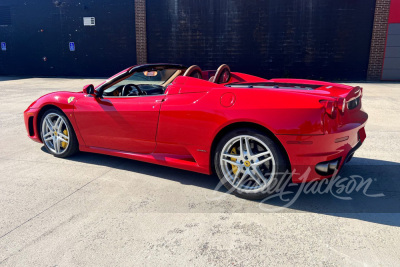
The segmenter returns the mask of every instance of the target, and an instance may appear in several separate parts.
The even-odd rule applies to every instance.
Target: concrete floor
[[[367,193],[372,194],[384,193],[384,197],[374,198],[355,192],[350,194],[351,200],[341,200],[330,194],[302,194],[290,208],[283,208],[284,202],[275,199],[263,204],[238,198],[214,189],[218,183],[218,178],[170,168],[107,156],[83,153],[68,159],[58,159],[45,152],[42,145],[29,140],[25,130],[22,113],[30,103],[42,95],[55,90],[79,90],[87,83],[97,83],[101,80],[75,79],[14,78],[1,77],[0,85],[0,266],[69,266],[196,265],[232,265],[263,266],[278,265],[391,266],[400,265],[400,84],[360,84],[365,90],[363,105],[370,117],[367,127],[367,139],[343,172],[343,176],[357,175],[374,180]],[[274,212],[267,212],[277,208],[282,208]]]

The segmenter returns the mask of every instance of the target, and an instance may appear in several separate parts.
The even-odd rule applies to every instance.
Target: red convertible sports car
[[[41,143],[56,157],[67,157],[79,151],[93,152],[159,164],[207,174],[216,173],[224,185],[233,193],[246,198],[256,199],[265,198],[289,170],[291,178],[294,183],[307,182],[331,177],[336,174],[366,139],[364,127],[369,116],[361,108],[362,88],[318,81],[290,79],[265,79],[241,73],[231,72],[227,65],[222,65],[215,71],[203,71],[197,66],[186,67],[178,64],[149,64],[131,67],[113,76],[96,87],[87,84],[81,92],[55,92],[44,96],[32,103],[24,113],[25,125],[30,138]]]

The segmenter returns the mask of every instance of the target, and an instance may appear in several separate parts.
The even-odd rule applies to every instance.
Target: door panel
[[[155,138],[156,140],[157,127],[161,103],[165,96],[163,95],[155,96],[101,98],[85,97],[77,100],[76,105],[75,116],[81,135],[85,142],[86,146],[104,148],[137,153],[152,153],[156,145]]]

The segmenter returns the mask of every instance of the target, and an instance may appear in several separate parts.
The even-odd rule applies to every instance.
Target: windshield
[[[169,80],[179,69],[164,69],[160,70],[148,71],[135,72],[123,78],[116,83],[106,87],[105,92],[110,92],[121,86],[129,84],[133,84],[138,85],[142,84],[153,85],[157,85],[161,86]]]

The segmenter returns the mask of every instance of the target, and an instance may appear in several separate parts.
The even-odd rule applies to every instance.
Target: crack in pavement
[[[93,179],[80,187],[71,193],[55,203],[50,206],[37,214],[11,230],[4,234],[0,236],[0,240],[1,239],[5,237],[11,233],[18,229],[27,223],[31,221],[42,214],[58,204],[71,196],[85,187],[96,180],[102,177],[114,169],[110,168],[110,169],[96,178]],[[5,260],[1,261],[0,260],[0,265],[3,261]]]

